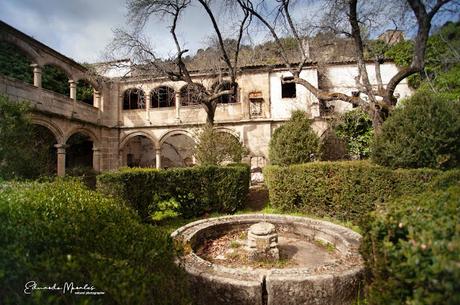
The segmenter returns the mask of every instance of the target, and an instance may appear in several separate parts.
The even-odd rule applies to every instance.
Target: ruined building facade
[[[0,40],[13,45],[29,58],[33,71],[33,85],[0,75],[0,94],[6,95],[12,100],[28,100],[33,107],[32,122],[50,131],[55,139],[57,173],[63,176],[69,163],[68,156],[69,139],[78,134],[85,135],[92,147],[90,162],[95,170],[100,171],[115,169],[122,166],[139,166],[163,168],[178,166],[186,166],[196,163],[192,148],[196,140],[197,128],[206,122],[205,110],[189,95],[185,82],[173,82],[163,78],[124,77],[94,76],[86,68],[43,44],[4,23],[0,23]],[[236,98],[222,96],[216,111],[215,122],[219,131],[229,133],[246,146],[249,152],[247,159],[254,167],[263,167],[268,161],[268,147],[273,131],[290,117],[291,111],[297,109],[305,110],[313,120],[313,127],[320,136],[328,129],[327,114],[321,110],[315,97],[302,86],[288,83],[282,84],[282,78],[289,77],[290,73],[281,66],[247,66],[242,68],[237,80],[238,90]],[[354,79],[357,74],[357,68],[354,62],[328,62],[324,69],[314,64],[307,66],[301,76],[321,88],[349,94],[356,90]],[[42,88],[42,72],[45,65],[52,65],[64,71],[68,78],[69,92],[68,97]],[[85,79],[94,89],[92,103],[77,101],[77,82]],[[399,69],[391,62],[381,64],[381,72],[384,85]],[[197,72],[192,76],[204,86],[212,86],[212,80],[208,75]],[[411,93],[406,81],[397,86],[396,93],[403,98]],[[329,105],[337,111],[346,111],[350,106],[345,103],[338,101]],[[368,64],[369,75],[372,83],[376,83],[373,64]]]

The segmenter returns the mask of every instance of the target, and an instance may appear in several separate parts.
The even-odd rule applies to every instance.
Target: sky
[[[105,60],[104,52],[107,46],[113,38],[113,30],[117,28],[127,28],[127,16],[126,0],[0,0],[0,20],[5,22],[61,53],[79,62],[95,63]],[[189,55],[194,55],[197,49],[206,47],[213,32],[209,18],[201,7],[194,6],[187,10],[186,14],[179,23],[177,33],[184,48],[190,49]],[[147,34],[157,54],[161,57],[170,57],[175,49],[169,30],[167,22],[153,18],[147,28]],[[314,8],[319,1],[315,0],[310,0],[308,7],[298,6],[292,11],[294,17],[305,17],[318,15]],[[268,34],[257,34],[251,29],[252,38],[259,42],[267,38]],[[224,15],[220,24],[231,24],[232,20],[226,20]],[[454,20],[458,18],[458,12],[455,16]],[[317,5],[316,9],[321,9]]]
[[[127,12],[125,0],[1,0],[0,5],[0,19],[10,25],[70,58],[80,62],[87,62],[92,63],[104,60],[104,51],[107,45],[113,38],[113,28],[126,28]],[[185,46],[194,51],[204,45],[211,34],[210,24],[207,18],[203,18],[203,13],[199,8],[195,7],[190,10],[190,16],[181,23],[178,32]],[[156,41],[153,46],[161,56],[166,56],[172,52],[173,44],[166,23],[159,20],[153,20],[149,26],[151,40]]]

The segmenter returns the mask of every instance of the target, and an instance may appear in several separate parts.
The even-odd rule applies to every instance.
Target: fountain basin
[[[337,305],[350,304],[355,300],[362,285],[364,269],[362,259],[358,251],[361,238],[359,234],[347,228],[327,222],[298,216],[258,214],[245,214],[206,219],[190,223],[178,229],[171,235],[177,245],[184,250],[178,261],[190,276],[192,295],[196,304],[242,304],[253,305],[298,304]],[[227,259],[220,260],[203,250],[207,245],[215,243],[236,232],[247,232],[249,227],[261,222],[268,222],[274,225],[279,236],[279,244],[280,258],[288,262],[283,266],[260,266],[241,260],[233,264]]]

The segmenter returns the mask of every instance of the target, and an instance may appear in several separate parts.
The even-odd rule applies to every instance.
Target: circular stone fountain
[[[178,261],[189,275],[193,298],[196,304],[216,304],[266,305],[291,304],[339,305],[350,304],[355,300],[362,285],[364,269],[362,259],[358,252],[361,236],[352,230],[328,222],[302,217],[284,215],[246,214],[206,219],[190,223],[173,232],[172,236],[176,244],[182,251]]]

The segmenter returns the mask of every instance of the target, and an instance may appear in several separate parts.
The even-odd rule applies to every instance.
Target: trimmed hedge
[[[12,304],[154,304],[189,304],[184,274],[174,263],[174,248],[168,233],[149,225],[143,224],[134,212],[117,201],[87,189],[80,184],[72,181],[60,181],[49,183],[5,183],[0,185],[0,304]],[[78,295],[67,292],[44,290],[35,290],[30,294],[24,294],[25,284],[30,281],[35,281],[38,287],[51,286],[55,283],[61,287],[67,282],[77,286],[92,285],[96,290],[105,292],[103,296],[91,295]]]
[[[403,197],[387,204],[384,209],[372,213],[372,220],[364,229],[362,248],[362,252],[372,276],[367,298],[369,304],[391,304],[452,305],[460,304],[460,188],[457,179],[456,185],[449,188],[424,193],[409,197]]]
[[[233,213],[244,206],[249,189],[250,171],[248,166],[230,166],[226,167],[212,166],[202,166],[189,168],[178,168],[165,170],[147,169],[123,169],[117,172],[103,173],[97,177],[97,189],[103,193],[114,196],[122,199],[135,209],[143,219],[147,219],[151,214],[161,209],[162,203],[174,201],[179,213],[186,217],[199,216],[203,214],[212,212]]]
[[[264,175],[269,189],[270,203],[276,208],[289,212],[300,212],[315,215],[319,217],[332,217],[342,221],[351,221],[358,225],[364,221],[363,217],[369,212],[374,210],[377,204],[391,200],[405,194],[411,194],[424,191],[431,180],[442,172],[437,170],[427,169],[402,169],[394,170],[372,164],[366,161],[345,161],[343,162],[318,162],[294,165],[287,167],[269,166],[264,169]]]

